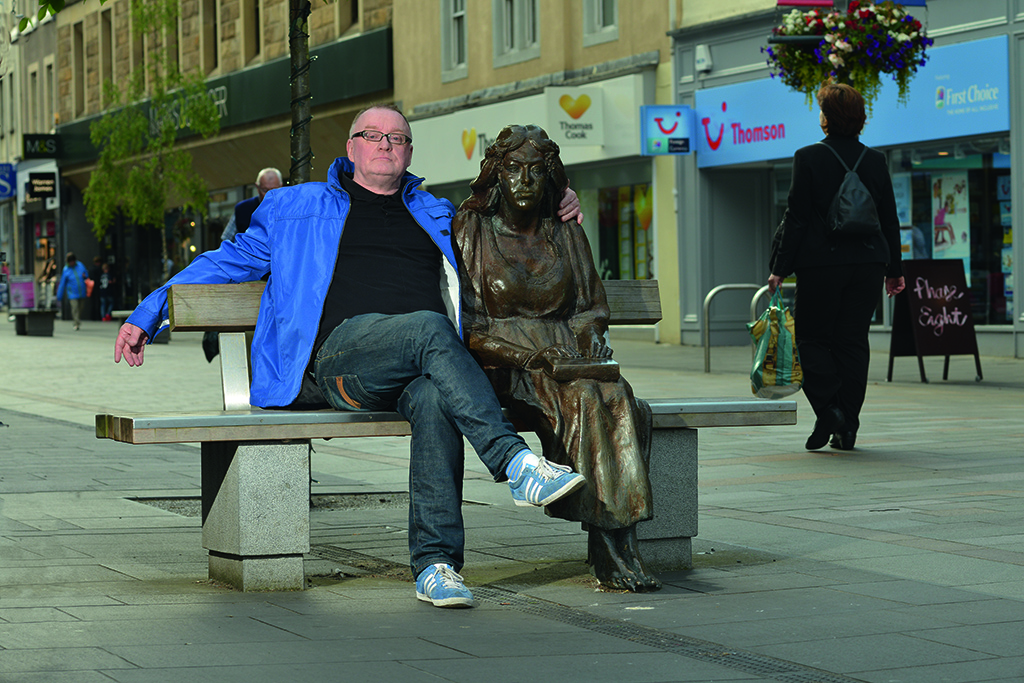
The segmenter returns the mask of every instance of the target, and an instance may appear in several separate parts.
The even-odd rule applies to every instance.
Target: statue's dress
[[[584,231],[575,224],[546,220],[541,228],[548,234],[546,257],[533,264],[531,273],[516,247],[518,237],[499,216],[483,216],[472,210],[460,209],[452,225],[457,257],[461,258],[463,325],[469,347],[479,358],[501,402],[541,438],[546,459],[572,467],[587,479],[587,487],[547,507],[548,514],[606,529],[624,528],[652,517],[652,498],[648,470],[651,423],[650,406],[635,398],[629,384],[621,377],[615,382],[580,379],[558,382],[543,372],[519,368],[524,348],[533,351],[560,344],[578,349],[577,337],[590,326],[599,336],[606,331],[609,312],[604,291],[595,268]]]

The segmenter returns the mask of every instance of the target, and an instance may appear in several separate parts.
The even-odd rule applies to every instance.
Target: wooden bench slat
[[[610,324],[654,324],[662,319],[662,311],[657,280],[609,280],[603,282],[609,307],[611,312]]]
[[[170,288],[169,299],[170,316],[173,330],[186,331],[242,331],[254,329],[259,310],[260,301],[265,285],[263,281],[238,284],[202,284],[174,285]],[[610,280],[603,282],[611,314],[610,323],[615,324],[652,324],[659,321],[662,316],[657,280]]]
[[[96,436],[126,443],[171,443],[217,441],[251,441],[382,436],[407,436],[411,433],[408,423],[396,412],[296,411],[253,409],[216,412],[191,412],[156,414],[96,415]],[[797,406],[794,400],[774,400],[748,399],[650,399],[656,429],[797,424]]]
[[[236,284],[192,284],[171,286],[168,299],[172,329],[184,331],[212,331],[231,332],[254,330],[259,310],[260,300],[266,283],[261,281]]]

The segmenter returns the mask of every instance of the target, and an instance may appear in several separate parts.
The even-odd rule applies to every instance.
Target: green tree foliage
[[[47,14],[54,15],[63,9],[66,3],[66,0],[38,0],[39,7],[37,13],[37,17],[39,21],[43,20]],[[26,16],[21,16],[19,23],[19,30],[24,31],[28,26],[30,22],[30,17]],[[98,0],[102,4],[109,0]]]
[[[208,97],[202,73],[181,74],[165,48],[148,54],[146,69],[135,70],[123,86],[110,82],[105,83],[106,102],[112,103],[106,113],[90,126],[91,141],[99,151],[99,160],[84,194],[86,215],[97,238],[101,240],[120,212],[131,223],[142,226],[163,227],[166,207],[179,205],[186,212],[206,215],[207,188],[204,180],[192,169],[191,154],[175,145],[181,132],[207,137],[219,133],[219,118],[215,103]],[[156,44],[166,28],[175,29],[178,3],[173,0],[131,0],[133,30],[149,35]]]

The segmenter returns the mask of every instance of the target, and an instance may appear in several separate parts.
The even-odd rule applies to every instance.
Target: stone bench
[[[15,316],[15,331],[17,335],[38,336],[53,336],[55,319],[58,312],[57,309],[43,309],[13,308],[9,310],[9,314]]]
[[[227,285],[174,285],[169,292],[172,328],[189,331],[214,330],[219,332],[224,410],[159,414],[97,414],[96,436],[134,444],[201,442],[203,546],[209,551],[209,576],[244,590],[297,589],[304,587],[303,555],[309,551],[309,445],[311,439],[410,435],[409,425],[398,413],[389,412],[289,411],[257,409],[248,404],[249,372],[246,332],[253,330],[264,282]],[[796,402],[740,398],[732,399],[648,399],[655,417],[650,470],[656,514],[654,519],[637,527],[645,559],[654,571],[691,567],[691,540],[697,533],[697,429],[715,427],[796,424]],[[661,318],[656,281],[609,281],[605,283],[613,324],[649,324]]]

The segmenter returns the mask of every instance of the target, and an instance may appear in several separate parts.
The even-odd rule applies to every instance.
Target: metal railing
[[[704,301],[702,323],[704,354],[704,372],[709,374],[711,370],[710,339],[711,335],[709,314],[712,300],[719,292],[733,290],[756,290],[750,305],[750,321],[756,320],[756,309],[761,297],[767,294],[768,288],[766,284],[732,283],[717,286],[708,293]],[[784,289],[795,288],[796,283],[782,283]],[[755,347],[752,342],[752,354]]]

